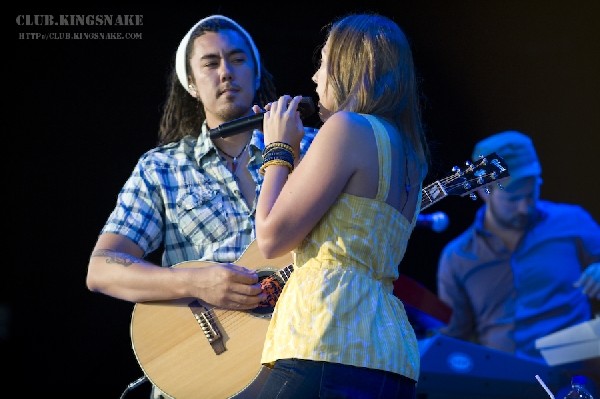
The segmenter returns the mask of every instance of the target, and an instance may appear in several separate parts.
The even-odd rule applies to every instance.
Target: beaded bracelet
[[[263,163],[258,172],[264,175],[265,170],[268,166],[275,165],[280,165],[288,167],[289,173],[293,172],[294,166],[294,156],[291,150],[284,146],[273,146],[263,153]]]
[[[290,151],[279,148],[271,150],[269,152],[263,155],[263,163],[269,161],[273,159],[283,159],[293,164],[294,164],[294,158],[291,152],[288,152]]]
[[[293,170],[293,165],[290,163],[284,160],[280,159],[274,159],[267,162],[264,162],[261,166],[259,170],[260,175],[265,175],[265,171],[268,166],[277,165],[286,166],[288,169],[290,174]]]
[[[265,155],[271,151],[277,148],[281,148],[285,150],[288,150],[294,157],[295,159],[295,155],[292,146],[287,143],[283,142],[273,142],[265,146],[263,153],[263,155]]]

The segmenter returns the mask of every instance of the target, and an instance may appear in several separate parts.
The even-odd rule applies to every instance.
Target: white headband
[[[252,49],[256,64],[257,90],[260,84],[261,74],[261,66],[259,53],[251,36],[237,23],[231,19],[222,15],[213,15],[202,19],[193,26],[182,39],[176,52],[175,67],[178,78],[185,90],[189,92],[188,81],[186,67],[186,49],[193,31],[200,25],[212,19],[220,19],[229,22],[239,30],[243,34],[244,34]]]

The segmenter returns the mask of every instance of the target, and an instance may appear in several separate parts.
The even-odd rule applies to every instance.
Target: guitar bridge
[[[224,345],[222,336],[215,322],[215,318],[210,310],[203,306],[197,299],[188,304],[188,305],[209,343],[217,356],[226,350]]]

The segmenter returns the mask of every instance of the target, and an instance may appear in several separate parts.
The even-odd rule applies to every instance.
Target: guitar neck
[[[472,195],[475,190],[485,187],[493,182],[499,184],[510,175],[502,157],[495,153],[491,153],[486,156],[480,156],[479,159],[473,162],[466,162],[467,168],[463,170],[454,166],[452,174],[423,188],[422,195],[421,210],[425,209],[441,200],[449,195],[460,195],[458,196]]]
[[[293,264],[291,264],[279,270],[275,273],[278,278],[285,284],[288,280],[293,271],[294,271]]]
[[[436,203],[448,195],[443,186],[440,180],[428,185],[422,189],[422,193],[421,210],[425,209]]]

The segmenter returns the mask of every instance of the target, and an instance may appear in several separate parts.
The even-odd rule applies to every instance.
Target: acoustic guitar
[[[261,307],[251,310],[232,310],[215,307],[196,298],[183,298],[175,300],[135,303],[131,319],[130,332],[134,354],[147,379],[169,396],[178,399],[221,399],[225,398],[248,399],[255,398],[271,371],[260,363],[265,338],[273,307]],[[423,188],[421,209],[425,209],[449,195],[472,196],[475,190],[495,182],[499,184],[510,175],[503,159],[493,152],[473,163],[468,162],[465,170],[454,168],[452,174]],[[293,271],[292,253],[273,259],[264,259],[254,241],[247,248],[235,264],[256,270],[260,280],[267,278],[275,278],[284,286]],[[208,261],[187,261],[171,266],[181,268],[197,268],[208,267],[216,263]],[[395,295],[401,297],[395,290]]]

